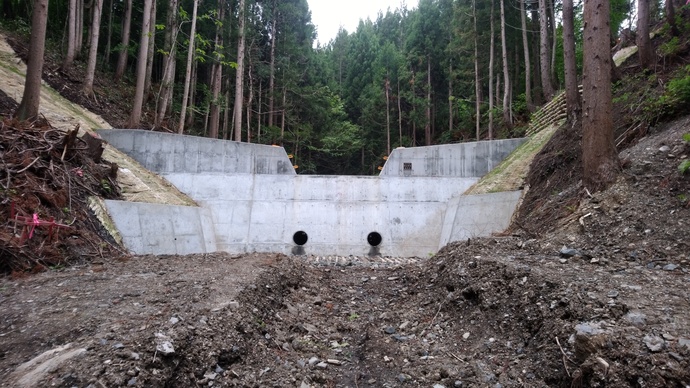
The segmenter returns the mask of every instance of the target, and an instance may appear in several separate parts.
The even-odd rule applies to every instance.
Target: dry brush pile
[[[47,268],[90,261],[95,258],[101,259],[118,250],[89,208],[89,197],[118,198],[120,193],[116,180],[117,166],[100,160],[100,141],[87,134],[78,138],[78,128],[66,133],[53,127],[44,119],[24,123],[13,119],[4,119],[0,124],[0,221],[0,272],[17,276],[28,271],[40,271]]]

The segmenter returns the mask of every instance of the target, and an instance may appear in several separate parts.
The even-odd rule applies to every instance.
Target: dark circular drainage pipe
[[[370,245],[375,247],[379,245],[382,241],[382,236],[377,232],[370,232],[367,237],[367,241]]]
[[[306,244],[308,240],[308,236],[306,232],[302,231],[299,231],[294,233],[293,238],[294,243],[300,246],[302,246]]]

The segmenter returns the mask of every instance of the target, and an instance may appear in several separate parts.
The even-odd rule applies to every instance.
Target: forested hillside
[[[375,174],[392,148],[517,136],[521,135],[532,111],[565,86],[563,36],[574,43],[575,74],[582,74],[582,2],[539,0],[421,0],[415,9],[404,5],[381,12],[376,20],[362,20],[355,31],[342,31],[325,46],[314,46],[316,35],[307,0],[166,0],[49,0],[46,58],[54,64],[44,69],[44,79],[59,71],[73,81],[72,92],[93,109],[111,110],[113,126],[152,129],[258,143],[284,145],[299,173]],[[2,0],[1,28],[19,37],[29,37],[34,5],[48,1]],[[611,37],[629,36],[638,15],[636,2],[612,0],[610,18]],[[674,11],[684,5],[681,0],[668,0],[665,4],[641,0],[650,7],[648,27],[661,20],[673,21]],[[574,33],[563,33],[564,11],[574,11]],[[678,30],[673,24],[661,33],[671,36]],[[635,42],[623,40],[619,46]]]

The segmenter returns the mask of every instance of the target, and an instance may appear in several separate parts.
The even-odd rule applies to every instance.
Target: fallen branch
[[[563,349],[559,341],[558,337],[555,337],[556,342],[562,354],[562,359],[565,370],[570,379],[571,375],[567,367],[566,360],[571,362],[571,363],[575,364],[575,362],[570,359],[566,354]]]

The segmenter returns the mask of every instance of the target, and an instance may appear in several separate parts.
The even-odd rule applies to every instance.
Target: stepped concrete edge
[[[467,196],[460,195],[495,166],[525,139],[517,139],[398,149],[394,150],[379,176],[338,176],[296,175],[284,148],[138,130],[103,130],[98,133],[108,142],[167,180],[198,203],[199,207],[162,205],[120,201],[106,201],[108,212],[119,230],[126,248],[137,254],[182,254],[224,251],[232,253],[273,252],[289,254],[418,257],[432,255],[448,242],[489,235],[506,228],[519,200],[520,192],[498,193]],[[296,237],[301,231],[307,242],[298,246]]]

